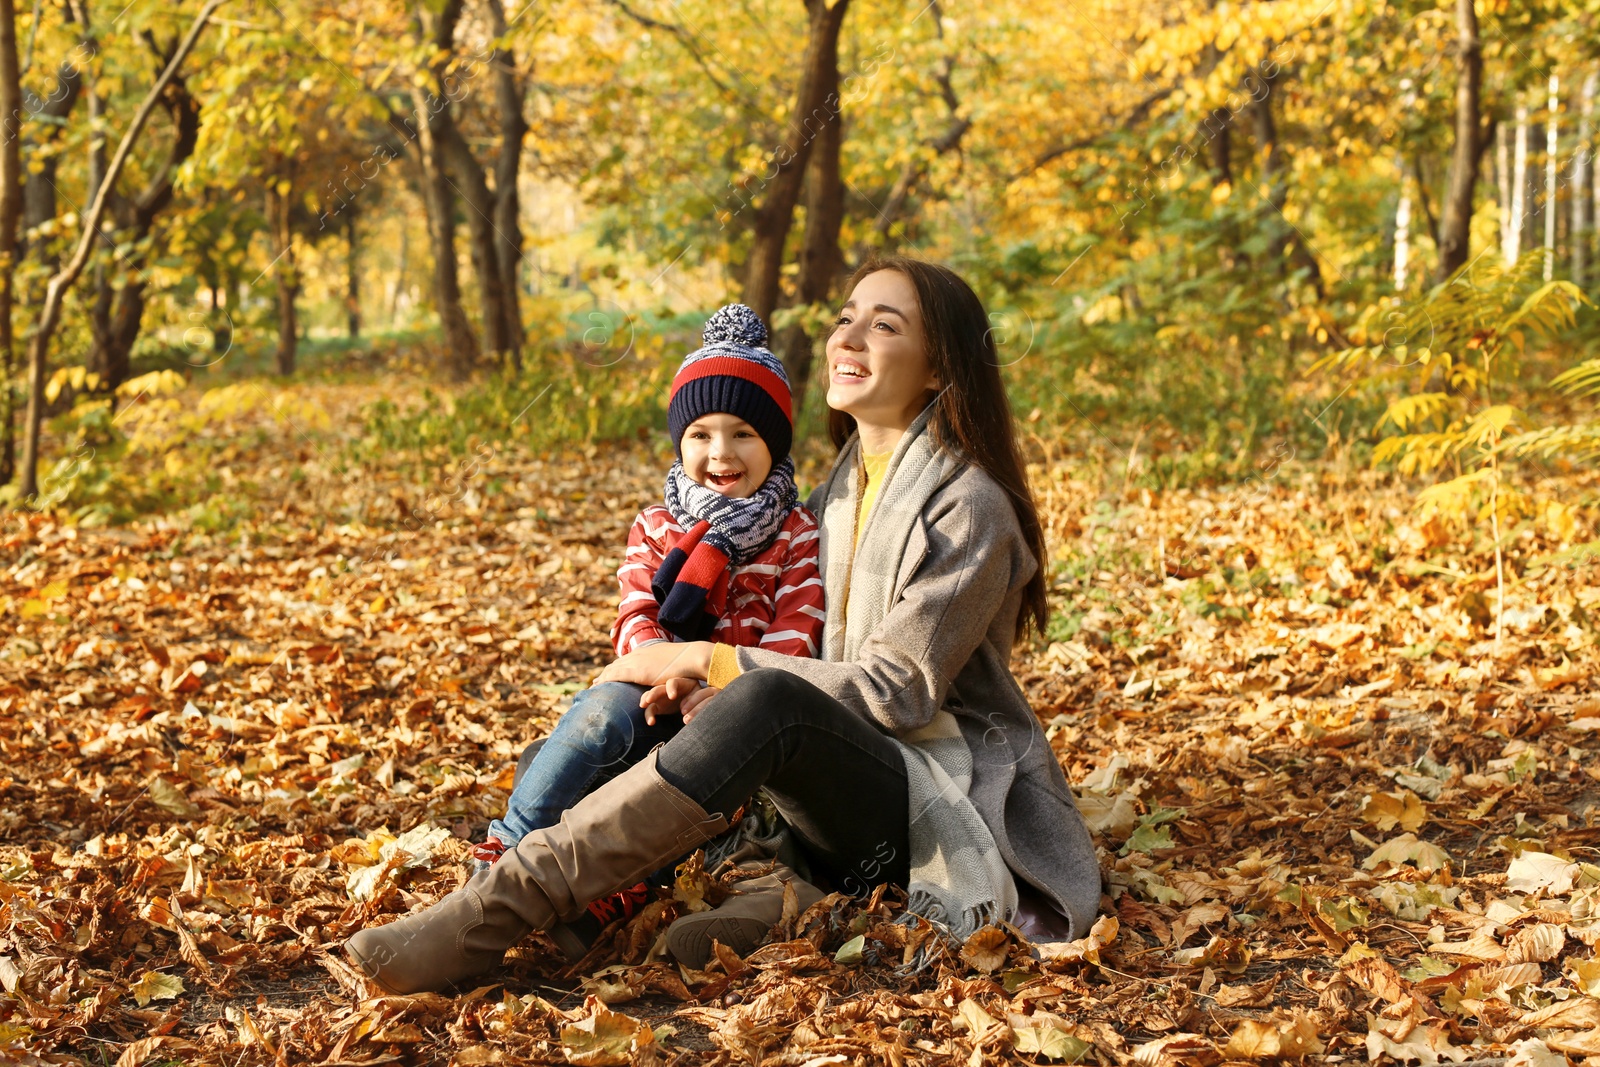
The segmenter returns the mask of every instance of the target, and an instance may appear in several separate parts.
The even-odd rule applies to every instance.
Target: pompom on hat
[[[739,302],[721,307],[706,322],[702,337],[703,347],[689,354],[672,381],[668,413],[669,430],[676,450],[681,457],[681,439],[690,423],[708,414],[727,413],[744,420],[764,439],[775,467],[790,453],[793,433],[791,388],[783,364],[766,346],[769,335],[765,325],[752,309]]]

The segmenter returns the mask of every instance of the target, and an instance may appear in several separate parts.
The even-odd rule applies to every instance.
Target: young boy
[[[759,646],[799,656],[817,655],[824,621],[823,587],[818,573],[818,522],[797,500],[790,450],[792,426],[790,387],[782,363],[766,348],[767,330],[751,308],[733,303],[712,314],[703,331],[703,347],[688,356],[672,382],[668,421],[678,459],[667,474],[664,504],[648,506],[634,521],[618,576],[622,595],[611,637],[618,656],[657,641],[714,639],[725,644]],[[491,823],[488,839],[473,850],[482,870],[531,831],[558,823],[562,813],[602,781],[641,759],[691,719],[701,695],[686,684],[655,691],[625,683],[601,683],[578,694],[513,790],[505,817]],[[646,894],[642,885],[590,905],[601,924],[632,910]],[[640,707],[648,691],[653,703]]]

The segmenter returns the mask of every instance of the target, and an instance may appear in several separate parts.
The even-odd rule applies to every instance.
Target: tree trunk
[[[524,83],[518,80],[514,54],[498,49],[489,61],[495,73],[496,102],[501,131],[501,142],[495,164],[495,249],[501,280],[507,291],[501,307],[505,316],[504,334],[514,368],[520,370],[525,337],[520,305],[523,248],[518,187],[522,149],[528,130],[523,111],[526,93]],[[507,27],[502,0],[486,0],[496,37],[504,37]]]
[[[409,228],[402,216],[400,230],[395,283],[391,296],[388,316],[391,330],[397,326],[400,298],[404,287],[407,267],[408,237]]]
[[[160,102],[173,123],[174,137],[164,161],[135,196],[130,199],[113,188],[107,190],[108,208],[116,222],[119,242],[137,247],[152,231],[155,221],[173,199],[176,174],[181,165],[191,157],[198,142],[200,108],[181,77],[174,77]],[[127,260],[128,279],[116,290],[110,272],[102,262],[95,271],[95,295],[90,314],[92,343],[87,362],[101,377],[101,387],[113,391],[129,377],[131,350],[141,331],[146,289],[142,256]],[[103,136],[91,142],[91,197],[97,193],[105,171]],[[144,39],[161,67],[169,62],[175,43],[162,46],[149,33]],[[89,94],[90,115],[95,116],[104,104],[91,86]]]
[[[1456,0],[1458,39],[1455,137],[1449,190],[1443,203],[1437,280],[1441,282],[1450,277],[1467,262],[1470,242],[1470,227],[1479,162],[1486,140],[1482,132],[1479,113],[1482,60],[1474,0]]]
[[[433,261],[434,287],[445,343],[446,370],[455,381],[463,381],[469,376],[477,359],[478,345],[462,304],[455,244],[455,202],[445,165],[444,153],[431,120],[424,119],[417,128],[418,156],[422,172],[422,182]],[[413,92],[419,117],[428,115],[429,97],[420,88]]]
[[[825,124],[817,135],[806,178],[805,228],[799,258],[796,304],[807,308],[827,302],[843,265],[839,237],[844,211],[844,189],[840,160],[843,135],[842,107],[838,98],[839,74],[836,62],[819,70],[824,102],[832,101],[833,120]],[[797,322],[786,331],[782,349],[793,396],[793,411],[796,419],[804,408],[814,356],[814,340],[804,322]]]
[[[288,176],[271,181],[268,187],[268,214],[274,239],[275,264],[278,310],[278,337],[276,351],[276,370],[279,375],[287,377],[294,373],[297,350],[296,300],[298,281],[296,274],[291,223],[291,194],[281,193],[278,188],[280,182],[292,185],[292,163],[288,169]]]
[[[206,366],[214,365],[231,349],[233,338],[232,308],[237,307],[237,286],[233,278],[223,266],[218,286],[212,289],[210,304],[214,326],[212,332],[212,352],[215,357]]]
[[[1324,295],[1324,285],[1316,259],[1288,222],[1284,210],[1287,200],[1287,182],[1284,176],[1284,160],[1271,107],[1276,80],[1265,79],[1266,94],[1250,103],[1261,160],[1262,186],[1272,213],[1267,222],[1274,232],[1269,245],[1268,258],[1278,272],[1286,272],[1289,265],[1305,271],[1319,298]]]
[[[1496,131],[1496,171],[1499,206],[1499,223],[1502,260],[1504,265],[1509,266],[1515,262],[1516,254],[1512,237],[1513,227],[1512,189],[1510,163],[1510,148],[1506,128],[1502,125]]]
[[[1407,173],[1403,165],[1399,167],[1399,197],[1395,219],[1394,255],[1393,268],[1393,287],[1397,292],[1404,291],[1407,283],[1410,257],[1410,238],[1411,200],[1407,184]]]
[[[830,101],[825,88],[831,70],[836,84],[838,39],[850,0],[805,0],[809,16],[808,38],[794,110],[785,139],[774,151],[768,168],[772,170],[765,200],[755,214],[752,245],[745,265],[744,302],[766,321],[777,306],[784,250],[814,141],[824,128],[839,121],[836,92]]]
[[[1231,156],[1231,135],[1233,112],[1226,107],[1213,113],[1212,118],[1218,125],[1210,140],[1210,149],[1213,186],[1232,185]]]
[[[449,99],[437,97],[420,85],[412,88],[415,125],[391,112],[389,122],[408,144],[415,144],[433,259],[434,288],[444,339],[446,369],[453,380],[462,381],[469,377],[478,359],[478,343],[462,303],[455,243],[455,200],[448,173],[448,149],[445,132],[454,127],[449,118]],[[463,0],[445,0],[438,12],[422,4],[415,9],[418,31],[431,39],[438,54],[446,57],[453,51],[455,31],[463,9]],[[434,85],[445,88],[444,59],[432,70]]]
[[[0,372],[3,376],[0,394],[0,484],[9,484],[15,474],[14,414],[15,400],[12,384],[15,368],[12,317],[17,246],[17,229],[22,207],[22,186],[19,144],[22,104],[16,34],[16,14],[13,0],[0,0],[0,119],[4,125],[0,142]]]
[[[110,188],[114,185],[136,141],[161,97],[167,92],[181,65],[193,48],[211,16],[223,0],[207,0],[131,120],[108,167],[101,189],[91,202],[82,220],[82,229],[71,259],[49,280],[29,349],[29,401],[26,422],[22,468],[21,496],[26,500],[38,496],[37,472],[43,403],[44,379],[53,334],[59,325],[64,297],[85,266],[105,212]]]
[[[1557,163],[1559,128],[1558,123],[1560,102],[1558,74],[1550,74],[1548,85],[1549,89],[1547,131],[1545,185],[1546,189],[1545,208],[1543,281],[1553,281],[1556,250],[1557,221],[1559,215],[1557,199],[1558,184]]]
[[[499,354],[508,352],[510,345],[506,330],[509,317],[504,305],[507,298],[506,285],[500,274],[500,260],[496,246],[498,242],[494,232],[495,196],[488,183],[486,173],[445,107],[437,114],[435,136],[443,145],[458,183],[458,188],[466,203],[471,257],[480,290],[485,350]]]
[[[1411,246],[1411,223],[1412,207],[1405,156],[1403,151],[1397,153],[1396,165],[1399,176],[1398,201],[1395,220],[1393,271],[1393,287],[1397,292],[1405,290],[1409,274]],[[1410,80],[1406,78],[1401,84],[1403,89],[1402,108],[1409,111],[1415,107],[1415,96]],[[1426,192],[1419,165],[1417,169],[1416,181],[1420,192],[1425,200]]]
[[[1528,178],[1528,113],[1526,107],[1520,105],[1516,110],[1516,126],[1512,173],[1510,227],[1508,233],[1509,240],[1506,255],[1508,265],[1515,263],[1520,257],[1526,223]]]
[[[28,124],[31,135],[23,139],[28,156],[39,155],[37,168],[30,166],[23,182],[22,197],[23,245],[29,245],[29,231],[55,220],[57,212],[57,176],[59,157],[56,153],[45,151],[59,136],[82,88],[81,70],[65,60],[57,70],[57,81],[48,99],[33,97],[27,110],[41,122]],[[47,240],[40,240],[26,251],[52,272],[59,259]],[[36,136],[31,133],[36,125],[39,131]]]
[[[360,302],[360,287],[358,249],[357,212],[353,201],[346,222],[347,250],[346,271],[347,275],[346,298],[346,311],[348,335],[352,340],[359,338],[361,333]]]
[[[1572,279],[1580,287],[1584,285],[1587,268],[1586,260],[1589,223],[1587,212],[1586,186],[1594,170],[1593,152],[1590,144],[1593,108],[1597,85],[1597,75],[1592,72],[1585,79],[1581,92],[1577,140],[1572,159],[1572,195],[1570,228]]]
[[[106,254],[96,256],[91,279],[92,299],[89,312],[91,344],[85,360],[88,370],[99,377],[103,387],[108,387],[114,396],[115,385],[109,385],[108,348],[106,343],[112,332],[111,319],[114,291],[106,261]],[[92,71],[87,86],[87,104],[90,127],[90,138],[87,165],[87,195],[91,200],[97,196],[104,181],[106,166],[104,97],[99,90],[98,79]],[[81,6],[85,19],[84,36],[90,38],[86,3]],[[112,239],[105,244],[116,245]]]

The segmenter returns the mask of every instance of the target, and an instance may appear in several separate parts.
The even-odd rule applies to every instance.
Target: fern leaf
[[[1551,381],[1551,386],[1573,395],[1588,395],[1600,393],[1600,359],[1591,359],[1565,371]]]
[[[1473,503],[1482,483],[1494,476],[1491,470],[1483,468],[1425,488],[1417,495],[1417,504],[1425,518],[1440,513],[1450,518],[1461,518]]]
[[[1386,423],[1392,423],[1402,434],[1422,422],[1438,416],[1452,399],[1446,392],[1431,392],[1400,398],[1390,403],[1375,428],[1381,430]]]

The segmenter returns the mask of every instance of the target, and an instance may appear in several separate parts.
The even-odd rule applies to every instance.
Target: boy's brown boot
[[[366,928],[346,941],[345,951],[364,975],[394,994],[439,990],[492,969],[501,962],[505,951],[529,932],[578,917],[592,900],[638,882],[644,875],[725,831],[729,825],[721,814],[709,814],[659,775],[654,751],[646,759],[595,790],[566,812],[558,825],[530,833],[489,868],[429,908],[384,926]]]

